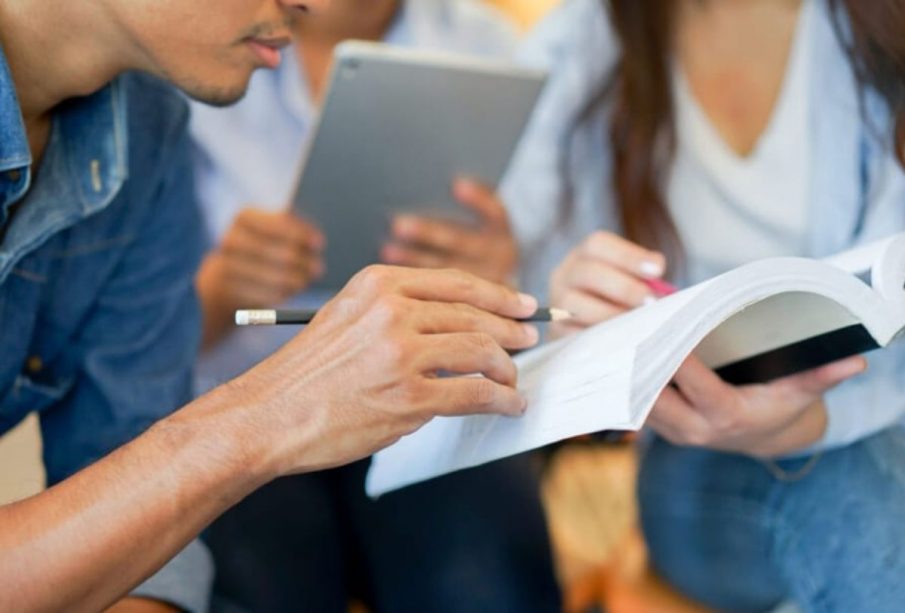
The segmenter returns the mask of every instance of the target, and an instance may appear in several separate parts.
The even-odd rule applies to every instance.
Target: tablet
[[[293,204],[295,213],[319,226],[327,238],[325,277],[315,285],[321,289],[338,290],[360,269],[378,261],[380,248],[388,241],[391,219],[404,212],[468,224],[476,222],[475,215],[452,198],[451,185],[457,176],[471,177],[495,188],[506,169],[545,82],[545,73],[461,56],[396,48],[376,43],[346,42],[337,47],[327,96],[304,162]]]

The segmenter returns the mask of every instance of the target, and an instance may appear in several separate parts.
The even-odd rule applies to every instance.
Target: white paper
[[[376,454],[366,482],[367,493],[373,497],[421,481],[537,448],[565,438],[607,429],[627,427],[629,419],[627,412],[634,349],[603,352],[581,336],[563,343],[554,343],[517,357],[520,375],[519,388],[528,397],[529,407],[525,417],[515,418],[494,415],[447,418],[436,418],[417,432],[405,437],[394,445]]]

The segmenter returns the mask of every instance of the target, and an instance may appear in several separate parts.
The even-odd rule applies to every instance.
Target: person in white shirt
[[[576,319],[560,333],[573,332],[656,298],[646,281],[668,273],[677,285],[693,284],[753,259],[783,255],[822,257],[905,229],[905,80],[902,41],[905,13],[902,1],[806,0],[738,0],[715,2],[656,0],[569,0],[536,31],[523,51],[523,60],[551,68],[551,81],[503,189],[525,260],[524,287],[537,291],[550,278],[550,303],[571,310]],[[645,449],[639,483],[642,521],[655,568],[678,588],[718,610],[757,611],[791,598],[806,611],[899,611],[905,601],[905,427],[905,347],[899,346],[763,385],[732,387],[691,357],[658,401],[646,426],[657,434]]]
[[[358,596],[377,611],[555,611],[560,607],[534,466],[530,458],[517,458],[445,478],[372,501],[365,498],[363,484],[367,463],[281,480],[255,493],[213,524],[205,536],[217,566],[215,602],[256,610],[345,611],[351,596]],[[320,252],[326,241],[342,241],[342,237],[322,236],[319,230],[288,212],[303,153],[322,99],[334,47],[343,40],[355,38],[498,58],[510,57],[517,40],[514,29],[498,12],[476,0],[335,0],[323,14],[305,16],[297,22],[299,41],[276,71],[255,77],[244,100],[228,110],[194,104],[191,130],[195,146],[196,186],[212,246],[196,279],[204,312],[204,352],[197,366],[196,389],[201,393],[273,353],[296,332],[286,328],[232,330],[230,324],[235,308],[288,304],[315,308],[328,297],[305,289],[323,270]],[[452,187],[459,199],[484,217],[483,227],[471,229],[414,218],[396,219],[393,240],[383,251],[385,262],[412,266],[460,268],[503,283],[512,279],[517,263],[516,247],[502,203],[485,187],[462,180]]]

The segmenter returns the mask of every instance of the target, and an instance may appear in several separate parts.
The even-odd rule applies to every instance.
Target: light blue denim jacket
[[[621,52],[603,0],[567,0],[527,38],[519,54],[522,62],[550,70],[550,80],[502,188],[524,256],[523,287],[543,297],[549,275],[562,258],[589,233],[599,229],[620,230],[611,183],[611,157],[607,137],[610,102],[603,93]],[[809,178],[811,197],[807,256],[826,256],[905,229],[905,175],[892,153],[890,114],[875,95],[868,95],[864,105],[860,104],[853,73],[840,42],[826,0],[806,0],[820,3],[819,18],[813,21],[811,87],[816,104],[810,120],[811,149],[814,157]],[[826,397],[830,418],[829,428],[819,448],[842,446],[901,422],[905,414],[905,347],[901,345],[871,354],[869,373],[833,389]]]
[[[166,87],[146,76],[128,75],[89,97],[68,101],[54,114],[51,136],[38,175],[34,174],[28,139],[5,56],[0,50],[0,226],[5,233],[0,238],[0,434],[14,427],[28,412],[38,411],[43,437],[43,456],[49,485],[59,482],[125,443],[190,399],[190,370],[198,347],[200,315],[191,281],[202,249],[202,232],[193,193],[188,154],[184,103]],[[205,547],[196,541],[136,592],[193,611],[206,610],[213,565]]]

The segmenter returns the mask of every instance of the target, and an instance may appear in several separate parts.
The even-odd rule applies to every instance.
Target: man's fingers
[[[442,256],[435,251],[426,250],[411,246],[395,243],[391,243],[384,246],[381,250],[380,255],[381,261],[391,265],[427,269],[434,269],[447,267],[451,267],[450,258]]]
[[[267,308],[282,304],[292,295],[283,289],[260,283],[255,279],[232,280],[229,288],[230,304],[237,308]]]
[[[225,236],[221,244],[220,250],[229,255],[259,262],[273,267],[288,268],[296,268],[303,267],[307,260],[320,257],[317,252],[299,248],[295,245],[283,241],[273,240],[251,232],[246,228],[236,227]]]
[[[482,377],[449,377],[426,381],[425,385],[432,397],[439,399],[432,408],[434,415],[449,416],[480,414],[498,414],[510,416],[522,416],[527,408],[526,400],[516,389]]]
[[[506,352],[490,335],[478,333],[455,333],[424,337],[424,351],[420,352],[419,369],[423,372],[428,373],[447,372],[465,375],[470,374],[481,374],[491,380],[503,385],[515,387],[517,379],[517,370],[511,358]]]
[[[431,305],[431,309],[421,309],[419,319],[415,324],[419,332],[426,334],[477,333],[488,335],[503,348],[513,350],[527,349],[536,345],[540,337],[536,326],[496,315],[465,304],[437,304]]]
[[[418,300],[468,304],[482,310],[511,318],[525,318],[534,314],[538,307],[537,300],[503,285],[484,280],[474,275],[458,270],[429,270],[380,266],[371,266],[355,277],[355,284],[369,285],[373,288],[395,288],[404,296]]]
[[[252,261],[239,257],[230,257],[226,255],[225,273],[232,283],[264,288],[268,290],[269,298],[275,292],[281,295],[283,299],[303,290],[311,280],[322,273],[322,265],[318,262],[311,261],[300,267],[292,268],[285,268],[277,267],[264,263]]]
[[[322,250],[326,243],[325,238],[321,232],[311,224],[286,211],[274,212],[251,208],[247,208],[240,213],[236,220],[237,225],[269,241],[277,241],[287,243],[299,249]]]
[[[453,184],[453,195],[460,203],[477,212],[488,226],[501,229],[509,229],[508,211],[493,190],[478,182],[464,178],[456,180]]]
[[[475,231],[454,223],[427,219],[414,216],[400,216],[393,221],[392,232],[394,238],[406,244],[443,252],[466,254],[474,253],[475,240]]]

